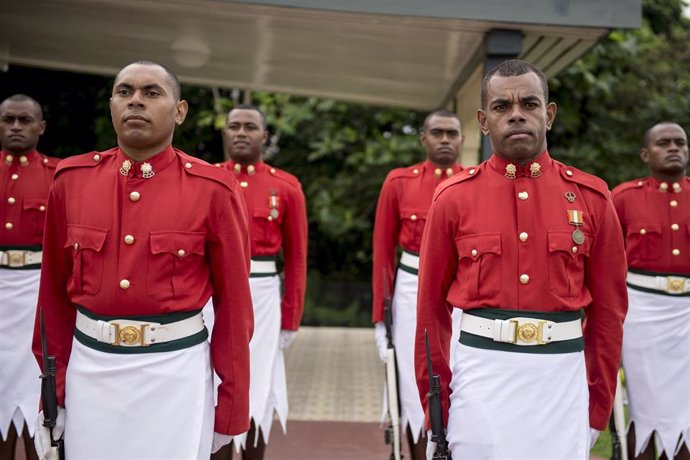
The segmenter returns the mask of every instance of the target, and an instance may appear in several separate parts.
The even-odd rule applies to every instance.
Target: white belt
[[[505,320],[484,318],[467,313],[461,317],[461,331],[492,339],[498,342],[504,342],[522,346],[541,345],[553,342],[575,339],[582,336],[581,322],[579,319],[561,323],[524,317],[516,317]]]
[[[19,267],[30,265],[40,264],[42,257],[42,251],[14,250],[7,250],[5,251],[0,251],[0,266]]]
[[[205,327],[201,313],[186,319],[166,324],[125,319],[118,319],[109,321],[95,320],[78,311],[76,321],[76,328],[81,332],[97,341],[117,346],[131,347],[138,346],[148,346],[152,344],[164,343],[191,336],[202,331]]]
[[[400,260],[400,264],[413,269],[418,270],[419,268],[419,256],[413,254],[403,250]]]
[[[275,260],[256,260],[252,259],[250,266],[250,274],[277,274],[277,269]]]
[[[627,274],[627,283],[633,286],[656,290],[670,294],[685,294],[690,292],[690,278],[679,276],[664,276],[646,275],[629,272]]]

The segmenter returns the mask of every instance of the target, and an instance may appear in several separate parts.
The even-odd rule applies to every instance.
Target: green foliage
[[[648,171],[638,157],[644,132],[658,122],[666,120],[674,121],[687,128],[690,124],[690,113],[687,109],[690,103],[690,48],[686,45],[690,39],[690,20],[681,16],[682,6],[680,0],[644,1],[644,23],[640,29],[631,31],[614,31],[583,57],[551,81],[552,98],[559,106],[556,122],[550,137],[550,149],[555,157],[604,178],[611,187],[623,181],[646,175]]]

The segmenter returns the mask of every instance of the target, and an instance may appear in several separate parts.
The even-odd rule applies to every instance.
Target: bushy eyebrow
[[[150,90],[154,89],[159,91],[161,92],[165,92],[165,89],[161,86],[157,84],[153,83],[142,86],[144,90]],[[125,82],[121,82],[115,86],[115,89],[123,89],[134,90],[135,88],[134,86],[130,84]]]

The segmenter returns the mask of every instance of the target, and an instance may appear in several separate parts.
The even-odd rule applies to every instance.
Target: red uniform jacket
[[[0,246],[7,248],[38,246],[42,245],[45,218],[48,198],[48,193],[59,159],[46,156],[34,150],[24,155],[16,156],[1,150],[0,167]]]
[[[530,311],[565,311],[586,309],[584,328],[585,352],[590,394],[590,425],[600,431],[606,426],[611,410],[620,358],[623,320],[627,311],[626,266],[622,235],[609,191],[602,180],[553,160],[546,151],[535,160],[540,166],[539,177],[530,177],[530,164],[517,168],[515,179],[506,178],[506,162],[495,155],[478,167],[468,169],[443,184],[436,192],[430,211],[421,250],[415,361],[420,397],[427,410],[428,376],[425,355],[424,330],[428,330],[434,371],[440,373],[445,421],[448,413],[450,372],[449,365],[449,347],[452,307],[468,309],[483,307],[525,310],[526,317]],[[576,227],[569,222],[568,210],[582,211],[583,221],[579,228],[586,235],[583,244],[574,243],[572,234]]]
[[[305,200],[299,180],[293,175],[260,161],[247,167],[230,160],[222,165],[234,173],[239,182],[245,199],[250,222],[251,256],[276,256],[282,248],[284,264],[284,291],[282,303],[281,329],[297,330],[302,317],[306,285],[307,261],[307,243],[308,231]]]
[[[686,177],[676,183],[664,183],[653,177],[649,177],[624,183],[613,189],[613,199],[625,237],[627,257],[629,268],[658,273],[678,274],[690,276],[690,179]]]
[[[373,238],[373,270],[372,277],[373,299],[372,318],[373,322],[383,321],[386,285],[391,297],[396,263],[396,246],[412,253],[419,254],[423,231],[435,188],[444,180],[463,169],[458,163],[447,169],[437,168],[428,160],[409,167],[395,169],[389,172],[382,186],[378,201],[375,219]]]
[[[144,179],[137,163],[132,162],[132,169],[125,177],[120,171],[126,157],[119,148],[72,157],[60,162],[49,198],[38,306],[44,310],[49,352],[56,356],[58,404],[64,405],[65,372],[69,362],[77,304],[99,315],[119,317],[162,314],[201,309],[213,294],[215,322],[211,345],[212,364],[222,382],[219,387],[214,431],[225,434],[237,434],[248,430],[249,344],[253,329],[253,313],[248,281],[249,261],[249,244],[245,206],[237,181],[227,172],[169,147],[148,161],[155,175]],[[41,363],[40,332],[36,326],[33,346],[34,352]]]

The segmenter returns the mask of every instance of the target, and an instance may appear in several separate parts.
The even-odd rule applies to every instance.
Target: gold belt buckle
[[[139,328],[131,325],[121,328],[119,323],[112,323],[115,328],[115,337],[111,345],[118,346],[123,344],[129,346],[137,345],[144,347],[150,346],[144,342],[144,333],[149,324],[143,324],[139,326]]]
[[[26,259],[26,252],[19,250],[6,250],[7,258],[7,265],[10,267],[22,267],[26,265],[25,261]]]
[[[674,294],[681,294],[683,293],[686,281],[685,278],[669,276],[665,278],[667,282],[666,285],[666,292]]]
[[[542,345],[547,343],[543,341],[543,328],[547,321],[538,321],[536,324],[532,322],[524,322],[520,324],[518,320],[510,320],[510,323],[514,324],[514,330],[512,339],[509,343],[515,344],[519,341],[528,344],[536,341],[537,345]]]

